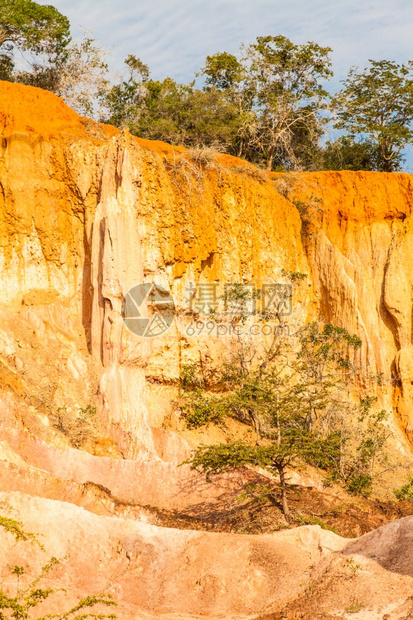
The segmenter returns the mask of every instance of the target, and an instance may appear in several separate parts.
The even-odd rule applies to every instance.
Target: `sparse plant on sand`
[[[113,613],[108,614],[101,611],[104,607],[113,607],[118,605],[110,594],[102,593],[84,596],[73,605],[69,605],[66,610],[55,614],[38,614],[36,609],[47,599],[60,592],[65,592],[62,588],[55,589],[42,585],[54,568],[60,564],[62,560],[53,556],[42,566],[39,573],[34,577],[28,577],[28,571],[25,566],[15,565],[9,567],[10,575],[14,575],[16,579],[16,585],[15,594],[0,588],[0,620],[49,620],[53,619],[60,620],[85,620],[94,618],[114,620],[117,616]],[[22,522],[7,516],[0,515],[0,525],[19,542],[36,543],[44,553],[44,549],[35,535],[26,531]],[[97,607],[100,613],[94,612]]]
[[[393,489],[393,492],[397,500],[402,501],[404,500],[413,501],[413,476],[409,476],[408,481],[403,485],[399,488]]]

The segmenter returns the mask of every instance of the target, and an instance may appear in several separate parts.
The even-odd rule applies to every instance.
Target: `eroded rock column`
[[[123,324],[122,313],[123,299],[128,290],[143,280],[141,245],[138,229],[136,204],[139,198],[138,188],[134,182],[138,175],[133,162],[133,145],[128,134],[124,133],[111,141],[102,173],[100,199],[94,218],[91,234],[91,280],[93,291],[91,329],[91,343],[92,355],[101,362],[103,369],[99,389],[101,418],[107,430],[128,458],[135,458],[153,452],[152,436],[148,420],[144,370],[150,351],[150,343],[130,333]]]

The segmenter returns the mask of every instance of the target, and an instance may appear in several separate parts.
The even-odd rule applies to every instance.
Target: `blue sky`
[[[240,42],[250,43],[259,35],[286,35],[296,43],[303,43],[309,40],[334,48],[333,58],[337,76],[342,79],[351,65],[363,66],[369,58],[404,61],[413,57],[413,0],[335,0],[255,0],[251,2],[240,0],[73,0],[49,0],[70,19],[74,33],[79,34],[81,26],[95,30],[95,36],[112,49],[113,65],[120,68],[126,55],[132,52],[149,65],[155,78],[170,76],[178,80],[189,81],[197,69],[202,65],[206,55],[219,51],[236,52]]]
[[[333,48],[334,87],[345,77],[349,68],[354,65],[361,67],[366,65],[369,59],[387,59],[402,62],[413,58],[413,0],[334,0],[218,0],[48,0],[70,19],[74,36],[81,35],[80,26],[94,30],[94,36],[111,49],[111,67],[115,70],[122,70],[123,59],[129,54],[134,54],[148,64],[155,79],[161,79],[167,76],[185,82],[192,80],[195,72],[202,66],[206,55],[220,51],[237,52],[241,42],[250,43],[258,36],[283,34],[297,44],[311,40]],[[409,168],[413,168],[413,158],[409,156]]]

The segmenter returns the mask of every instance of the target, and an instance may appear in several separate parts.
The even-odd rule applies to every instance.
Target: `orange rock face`
[[[339,172],[279,176],[265,173],[238,159],[141,140],[76,115],[58,97],[40,90],[1,82],[0,95],[0,487],[33,530],[45,532],[52,553],[65,555],[69,548],[75,550],[65,586],[74,594],[110,587],[121,602],[123,618],[246,617],[280,607],[299,594],[307,566],[346,546],[341,539],[317,542],[316,529],[308,528],[309,541],[287,539],[290,534],[254,538],[174,531],[143,523],[144,516],[137,509],[121,519],[111,516],[112,504],[98,501],[87,485],[99,485],[121,501],[176,510],[212,501],[225,489],[238,493],[237,481],[224,479],[213,488],[183,467],[177,468],[198,439],[174,422],[172,402],[182,364],[203,357],[219,357],[225,342],[215,333],[192,338],[185,326],[197,317],[188,312],[188,291],[193,284],[235,283],[286,283],[286,272],[307,273],[306,283],[294,289],[293,309],[303,322],[317,315],[360,336],[364,342],[359,361],[374,374],[383,373],[383,385],[378,397],[392,410],[400,449],[406,452],[413,425],[412,269],[413,241],[411,226],[413,187],[410,175]],[[140,282],[154,282],[172,294],[176,314],[174,324],[159,339],[140,338],[126,329],[122,317],[126,292]],[[24,547],[0,531],[6,552],[1,560],[3,577]],[[142,316],[147,317],[150,309],[143,303]]]
[[[317,308],[326,321],[343,326],[363,339],[364,344],[361,354],[361,363],[369,367],[373,374],[382,374],[385,382],[383,392],[388,407],[393,400],[396,415],[403,429],[410,436],[413,420],[411,381],[413,365],[412,334],[412,313],[413,241],[412,232],[413,184],[411,174],[381,174],[365,172],[353,173],[336,173],[303,174],[296,190],[301,199],[312,204],[307,216],[307,253],[310,264]]]
[[[66,330],[67,342],[54,342],[56,352],[46,372],[54,394],[48,401],[52,407],[84,407],[98,391],[98,413],[109,434],[128,456],[155,451],[150,429],[145,377],[148,372],[158,380],[176,380],[187,338],[172,331],[156,342],[136,338],[125,329],[121,315],[122,301],[129,288],[140,282],[153,280],[171,292],[180,313],[190,283],[222,281],[247,282],[279,281],[283,269],[306,271],[307,264],[300,237],[300,218],[295,208],[277,192],[273,184],[254,177],[254,168],[230,157],[200,162],[182,157],[182,150],[157,143],[152,144],[80,119],[57,98],[43,93],[36,89],[16,87],[14,106],[10,100],[11,84],[4,84],[0,93],[0,108],[6,108],[3,145],[0,164],[3,191],[0,218],[1,299],[4,304],[17,309],[18,320],[38,326],[32,333],[41,348],[49,337],[55,340],[56,330],[51,327],[50,313],[54,313],[55,328]],[[34,132],[22,132],[24,108],[32,111]],[[60,387],[66,383],[68,388],[60,395]],[[89,382],[81,395],[81,383]],[[65,381],[60,372],[69,373]]]

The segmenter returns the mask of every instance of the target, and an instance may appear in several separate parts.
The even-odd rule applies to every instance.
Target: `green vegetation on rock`
[[[53,6],[39,4],[31,0],[0,0],[0,78],[43,88],[55,92],[80,113],[89,115],[120,128],[127,127],[134,135],[196,149],[209,148],[243,158],[260,167],[275,171],[328,170],[336,169],[394,171],[401,169],[403,162],[403,149],[413,141],[413,61],[402,64],[387,60],[371,61],[367,69],[351,68],[341,90],[334,95],[328,91],[328,82],[333,75],[330,56],[332,49],[311,41],[297,45],[283,35],[260,36],[249,45],[242,44],[238,56],[224,51],[209,55],[193,81],[183,85],[170,77],[159,80],[152,79],[149,67],[132,53],[125,58],[126,75],[112,82],[108,76],[107,50],[87,34],[79,41],[71,41],[69,20]],[[324,140],[330,131],[346,133],[332,140]],[[24,67],[15,65],[16,51],[25,59]]]

